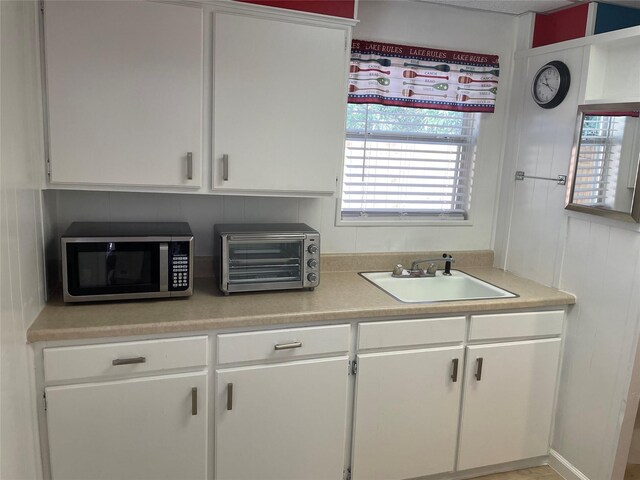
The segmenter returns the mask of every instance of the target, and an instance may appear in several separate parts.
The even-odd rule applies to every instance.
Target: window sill
[[[386,227],[390,226],[397,227],[412,227],[427,226],[450,227],[458,227],[463,226],[468,227],[473,226],[473,222],[470,220],[439,220],[435,219],[431,220],[425,219],[400,219],[390,220],[363,220],[359,219],[355,220],[345,220],[338,217],[335,223],[336,227]]]

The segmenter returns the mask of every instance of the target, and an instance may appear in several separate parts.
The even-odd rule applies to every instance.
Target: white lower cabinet
[[[399,480],[429,476],[448,477],[448,473],[547,456],[556,388],[564,311],[553,311],[397,320],[230,333],[169,339],[46,348],[42,352],[42,378],[47,403],[42,432],[47,431],[52,480],[163,480],[308,480],[339,480],[350,467],[353,480]],[[217,343],[213,406],[208,399],[208,345],[214,338]],[[213,474],[208,473],[212,457],[208,444],[210,435],[215,438]],[[214,422],[207,422],[208,408],[213,408]],[[353,416],[353,429],[346,425]],[[357,370],[348,361],[356,360]]]
[[[46,348],[42,351],[45,405],[46,430],[48,437],[50,476],[54,480],[206,480],[208,455],[208,338],[204,336]]]
[[[346,436],[348,369],[348,356],[344,356],[276,364],[221,369],[216,371],[216,390],[215,413],[216,420],[215,451],[215,480],[268,480],[341,479],[343,474]]]
[[[358,366],[354,423],[352,470],[354,480],[397,480],[418,477],[452,471],[455,466],[455,459],[464,351],[463,346],[456,346],[358,355]]]
[[[169,480],[182,479],[205,480],[207,476],[207,371],[103,382],[46,387],[48,433],[51,473],[53,480],[132,480]]]
[[[561,342],[560,337],[550,339],[468,346],[465,374],[465,390],[462,408],[458,470],[462,470],[547,455],[548,453]]]

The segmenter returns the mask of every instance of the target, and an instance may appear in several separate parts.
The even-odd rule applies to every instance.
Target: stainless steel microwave
[[[320,233],[305,224],[217,224],[214,228],[214,254],[220,289],[223,293],[267,290],[300,289],[306,288],[312,290],[320,283]]]
[[[190,296],[193,292],[193,272],[194,238],[188,223],[87,222],[75,222],[66,230],[61,239],[63,282],[63,297],[65,302],[141,299],[148,298]]]

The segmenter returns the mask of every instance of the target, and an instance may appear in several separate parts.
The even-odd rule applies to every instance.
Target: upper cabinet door
[[[347,50],[348,28],[340,26],[305,24],[274,18],[260,18],[230,13],[215,13],[214,18],[214,85],[213,188],[218,189],[253,192],[264,191],[290,193],[330,194],[336,191],[336,180],[344,148],[347,89]]]
[[[198,7],[147,2],[97,1],[54,1],[45,3],[45,48],[51,172],[50,184],[65,184],[188,187],[200,187],[202,173],[203,11]]]

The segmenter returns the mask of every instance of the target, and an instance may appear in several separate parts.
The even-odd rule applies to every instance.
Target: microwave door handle
[[[159,244],[159,272],[160,276],[159,280],[160,288],[160,292],[164,292],[168,291],[169,268],[168,249],[168,243],[163,242]]]

